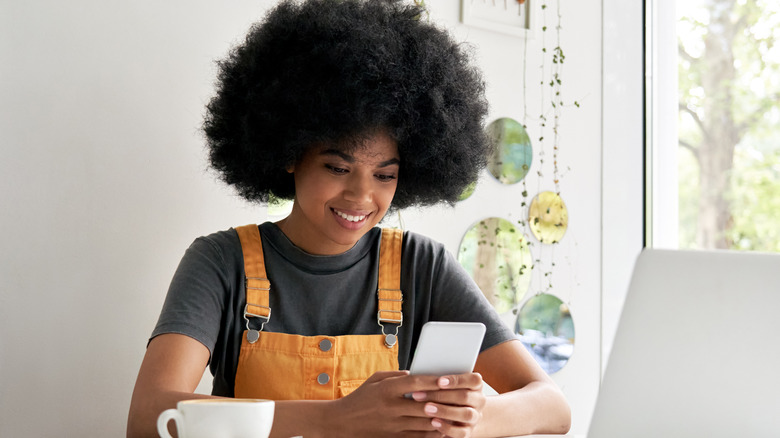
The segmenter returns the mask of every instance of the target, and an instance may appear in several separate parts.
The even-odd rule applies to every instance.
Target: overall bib
[[[271,319],[269,300],[271,285],[266,274],[261,238],[256,224],[236,228],[241,242],[244,259],[246,299],[244,313],[247,329],[243,333],[235,381],[235,398],[258,398],[276,400],[331,400],[348,395],[376,371],[399,370],[397,338],[398,328],[403,323],[402,294],[400,287],[401,251],[403,231],[395,229],[382,229],[377,295],[378,308],[377,321],[382,333],[373,335],[305,336],[263,331],[263,325]],[[385,334],[384,324],[396,324],[395,333]],[[250,320],[260,324],[259,330],[250,326]]]

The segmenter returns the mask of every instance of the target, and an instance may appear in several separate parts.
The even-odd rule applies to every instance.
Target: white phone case
[[[430,321],[423,326],[415,351],[410,369],[410,374],[436,375],[459,374],[472,372],[480,349],[486,328],[484,324],[477,322],[446,322]]]

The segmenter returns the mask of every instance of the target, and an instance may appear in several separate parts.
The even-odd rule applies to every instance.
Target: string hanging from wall
[[[561,195],[560,181],[562,177],[559,164],[560,142],[560,128],[561,111],[565,105],[562,95],[562,73],[565,57],[561,44],[562,14],[559,0],[556,1],[555,48],[548,50],[548,16],[549,12],[548,1],[544,0],[541,4],[541,53],[539,88],[540,93],[538,126],[539,132],[537,143],[539,154],[539,166],[537,170],[537,187],[542,187],[545,170],[551,166],[545,164],[551,141],[552,145],[552,183],[554,190],[539,192],[528,205],[525,196],[523,202],[528,208],[528,227],[541,245],[537,254],[539,292],[546,292],[553,288],[552,275],[556,260],[555,248],[565,234],[568,227],[568,211]],[[526,105],[524,117],[529,117]],[[549,257],[544,257],[544,253],[549,253]],[[575,107],[580,105],[575,101]]]
[[[534,121],[529,114],[527,93],[528,51],[529,39],[523,40],[523,125],[528,126],[529,122],[535,122],[538,133],[535,144],[539,163],[536,169],[537,193],[529,203],[527,181],[523,181],[522,200],[523,218],[519,221],[525,230],[530,230],[538,243],[534,249],[534,270],[536,277],[536,293],[525,301],[519,310],[515,328],[524,343],[537,357],[537,361],[549,372],[555,372],[565,365],[573,352],[574,342],[574,324],[570,310],[570,302],[565,302],[553,294],[553,273],[556,262],[556,248],[568,229],[568,212],[561,195],[561,173],[559,164],[560,144],[560,125],[562,110],[565,106],[562,94],[562,74],[565,57],[561,44],[562,17],[560,0],[556,0],[556,17],[554,29],[555,47],[548,51],[548,15],[550,10],[547,0],[543,0],[540,5],[540,30],[541,58],[539,66],[539,117]],[[552,190],[538,191],[544,186],[549,187],[550,182],[545,173],[551,168]],[[547,162],[550,145],[552,150],[551,163]]]

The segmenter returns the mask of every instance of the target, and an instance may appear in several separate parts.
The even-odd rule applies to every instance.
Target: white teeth
[[[354,216],[346,214],[334,209],[334,212],[341,217],[351,222],[357,222],[361,221],[365,219],[366,215],[356,216]]]

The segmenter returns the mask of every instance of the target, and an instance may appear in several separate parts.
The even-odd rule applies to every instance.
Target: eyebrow
[[[356,161],[353,156],[336,149],[326,149],[319,153],[323,155],[335,156],[340,158],[349,163],[353,163]],[[400,165],[400,160],[397,158],[391,158],[391,159],[381,162],[376,167],[381,168],[393,165]]]

